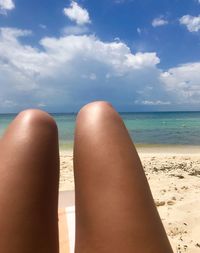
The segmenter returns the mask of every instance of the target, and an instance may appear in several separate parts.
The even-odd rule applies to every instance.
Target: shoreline
[[[172,145],[164,144],[155,144],[137,145],[137,144],[135,145],[138,152],[139,153],[152,154],[150,153],[163,154],[186,154],[191,155],[196,154],[200,154],[200,146],[190,145],[182,145],[176,144]]]
[[[160,154],[184,154],[193,155],[200,154],[200,145],[191,145],[167,144],[135,144],[136,150],[137,150],[139,154],[155,154],[153,153]],[[60,150],[60,152],[69,152],[73,153],[73,143],[69,143],[71,144],[61,145],[59,146]]]

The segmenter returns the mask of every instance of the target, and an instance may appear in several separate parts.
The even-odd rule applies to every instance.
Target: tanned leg
[[[133,143],[123,122],[118,114],[111,105],[105,102],[95,102],[84,106],[78,114],[75,135],[74,158],[75,185],[76,203],[76,241],[75,252],[78,253],[166,253],[173,253],[167,237],[153,200],[151,192],[139,158]]]
[[[37,110],[28,110],[19,114],[10,125],[0,142],[0,252],[5,253],[58,253],[58,219],[57,215],[58,199],[59,163],[58,141],[57,128],[55,122],[47,113]]]

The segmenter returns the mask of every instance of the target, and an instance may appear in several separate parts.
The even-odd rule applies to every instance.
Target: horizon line
[[[131,113],[190,113],[188,112],[192,113],[195,113],[200,112],[200,110],[173,110],[169,111],[116,111],[120,114]],[[78,110],[77,112],[52,112],[46,111],[47,113],[52,114],[78,114]],[[7,112],[3,113],[0,113],[0,115],[16,115],[20,113],[21,112],[10,112],[6,113]]]

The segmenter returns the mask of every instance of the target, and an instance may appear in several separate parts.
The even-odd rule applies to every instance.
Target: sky
[[[103,0],[99,1],[89,0],[55,0],[0,0],[0,113],[8,113],[17,112],[29,108],[38,108],[50,112],[77,112],[84,104],[96,100],[105,100],[111,102],[118,111],[187,111],[200,110],[200,0]]]

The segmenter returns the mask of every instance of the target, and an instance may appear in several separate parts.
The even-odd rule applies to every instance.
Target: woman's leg
[[[47,113],[37,110],[28,110],[19,114],[10,125],[0,141],[0,252],[5,253],[58,253],[58,220],[57,213],[59,170],[59,158],[58,145],[57,128],[55,122]]]
[[[114,109],[107,102],[94,102],[83,107],[78,115],[75,135],[74,158],[75,182],[76,206],[76,240],[75,253],[138,253],[173,253],[155,206],[147,180],[137,153],[122,120]]]

